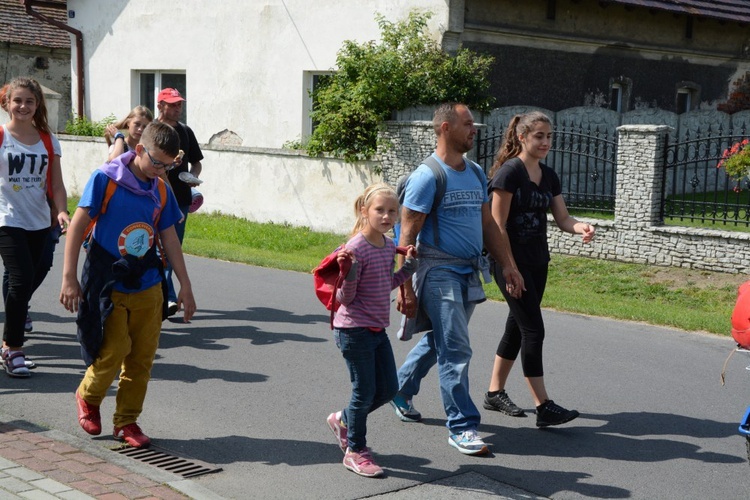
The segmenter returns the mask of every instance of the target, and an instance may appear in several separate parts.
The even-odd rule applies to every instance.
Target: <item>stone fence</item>
[[[660,211],[666,139],[672,128],[664,125],[623,125],[616,129],[618,137],[618,155],[616,173],[616,200],[614,221],[586,219],[597,227],[597,234],[593,242],[584,245],[578,235],[570,235],[559,230],[550,215],[549,243],[551,251],[556,253],[655,265],[692,268],[731,273],[750,273],[750,233],[667,226],[660,219]],[[426,121],[389,122],[382,128],[383,141],[392,144],[383,163],[383,177],[391,182],[407,171],[434,148],[434,135],[429,135],[424,131],[431,128],[431,123]],[[420,137],[427,141],[421,145],[410,144],[412,137]]]

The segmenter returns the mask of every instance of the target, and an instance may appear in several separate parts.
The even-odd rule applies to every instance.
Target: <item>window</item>
[[[313,103],[311,93],[318,88],[322,77],[333,74],[331,72],[305,71],[303,73],[303,121],[302,134],[303,138],[309,137],[313,132],[317,125],[311,118],[310,115],[313,109]]]
[[[182,73],[155,71],[138,71],[137,76],[138,93],[137,96],[137,104],[146,106],[153,111],[155,118],[158,114],[156,99],[160,90],[167,88],[176,88],[184,98],[187,99],[186,86],[186,75]],[[184,123],[187,122],[187,110],[188,104],[186,101],[183,105],[182,113],[180,121]]]
[[[622,86],[618,83],[613,83],[610,88],[609,109],[613,110],[619,113],[622,112]]]
[[[676,86],[676,102],[675,100],[676,113],[680,114],[688,112],[696,108],[699,102],[700,96],[700,86],[692,82],[679,82]]]
[[[622,76],[614,78],[611,78],[609,84],[610,93],[609,94],[609,109],[610,109],[619,113],[623,113],[629,110],[629,105],[632,88],[632,79]]]

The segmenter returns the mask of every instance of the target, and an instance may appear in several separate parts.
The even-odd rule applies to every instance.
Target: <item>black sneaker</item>
[[[568,410],[556,404],[551,400],[547,400],[546,402],[536,408],[537,418],[536,427],[544,427],[563,424],[568,422],[578,417],[579,416],[579,412],[575,410]]]
[[[525,415],[524,410],[514,404],[507,394],[505,390],[504,390],[493,396],[490,396],[489,393],[485,393],[484,402],[484,408],[490,410],[497,411],[512,416],[520,417]]]

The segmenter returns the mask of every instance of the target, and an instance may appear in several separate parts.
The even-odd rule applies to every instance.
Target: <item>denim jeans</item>
[[[189,205],[185,206],[180,206],[179,208],[185,218],[174,225],[180,244],[182,244],[184,238],[186,222],[188,217]],[[173,302],[177,302],[177,295],[172,280],[172,267],[167,261],[167,266],[165,271],[168,288],[168,301]]]
[[[476,303],[467,301],[468,279],[469,275],[457,273],[445,268],[437,268],[430,271],[425,278],[421,290],[420,303],[432,322],[433,330],[423,335],[407,356],[406,360],[398,372],[400,392],[408,398],[418,394],[421,381],[437,362],[441,395],[447,418],[446,425],[452,434],[460,433],[465,430],[477,428],[480,422],[480,413],[470,397],[468,372],[472,353],[469,340],[468,323]]]
[[[355,451],[360,451],[366,447],[366,423],[368,414],[392,400],[398,389],[395,362],[391,344],[385,330],[373,331],[367,328],[335,328],[334,333],[336,344],[340,349],[348,367],[352,384],[352,392],[349,406],[342,411],[342,419],[348,429],[348,447]]]

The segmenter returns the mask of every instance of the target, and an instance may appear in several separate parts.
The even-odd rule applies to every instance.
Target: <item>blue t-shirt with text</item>
[[[434,157],[446,173],[446,192],[437,210],[439,237],[439,245],[435,245],[433,221],[431,217],[427,217],[418,237],[418,241],[438,248],[444,252],[463,259],[472,259],[481,255],[483,246],[482,221],[482,207],[488,200],[486,181],[481,181],[471,168],[480,168],[474,163],[471,167],[468,163],[463,171],[454,170],[433,153]],[[427,165],[421,164],[409,177],[405,187],[404,206],[414,211],[427,214],[431,212],[437,186],[435,175]],[[472,271],[472,267],[464,266],[455,270],[466,274]]]

